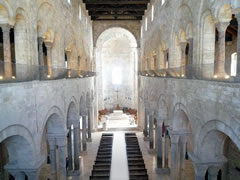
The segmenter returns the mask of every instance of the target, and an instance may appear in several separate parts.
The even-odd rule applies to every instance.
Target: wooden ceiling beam
[[[118,5],[123,4],[136,4],[134,5],[141,4],[146,4],[150,2],[150,0],[115,0],[117,1],[109,0],[84,0],[82,1],[88,5],[89,4],[100,4],[98,5],[107,4],[120,4]]]
[[[97,8],[91,7],[93,8],[87,8],[88,11],[145,11],[145,9],[143,8]]]
[[[142,15],[140,14],[105,14],[95,13],[97,14],[93,14],[89,15],[92,17],[96,17],[100,16],[105,17],[116,17],[122,16],[126,17],[124,16],[135,17],[142,17]]]

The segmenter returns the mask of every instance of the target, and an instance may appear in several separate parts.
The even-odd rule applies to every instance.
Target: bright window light
[[[145,19],[145,31],[147,31],[147,16]]]
[[[154,17],[154,5],[152,5],[152,12],[151,21],[153,21]]]
[[[67,0],[68,3],[71,4],[71,0]]]
[[[140,31],[141,35],[141,39],[143,36],[143,27],[141,27],[141,33]]]
[[[82,10],[80,5],[79,7],[79,18],[81,21],[82,17]]]
[[[237,53],[236,52],[232,54],[231,57],[231,76],[236,76],[237,74]]]
[[[120,67],[116,67],[112,69],[112,84],[115,85],[120,85],[122,82],[122,71]]]
[[[165,2],[165,0],[162,0],[162,6]]]

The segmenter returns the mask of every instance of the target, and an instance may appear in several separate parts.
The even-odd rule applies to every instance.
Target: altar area
[[[110,128],[133,128],[137,127],[136,120],[135,120],[133,115],[124,114],[122,110],[114,110],[112,114],[102,116],[102,120],[98,128],[103,128],[101,129],[106,130]]]

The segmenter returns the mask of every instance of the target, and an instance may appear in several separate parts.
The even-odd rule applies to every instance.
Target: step
[[[106,171],[107,170],[93,170],[92,172],[92,176],[110,176],[110,170]]]
[[[109,169],[110,171],[111,165],[93,165],[93,169],[96,170],[108,170]]]
[[[110,178],[110,176],[90,176],[90,180],[109,180]]]
[[[134,174],[145,174],[143,175],[147,174],[147,170],[144,168],[142,169],[130,169],[129,172],[131,175]]]
[[[130,175],[129,178],[129,180],[148,180],[148,175],[138,175],[140,176],[134,175]]]
[[[142,162],[128,162],[128,166],[140,166],[138,165],[142,166],[145,166],[145,164],[142,160]]]
[[[134,170],[145,169],[145,165],[128,165],[129,172],[130,170]]]
[[[140,158],[138,157],[128,157],[128,159],[127,157],[128,161],[141,161],[139,160],[144,161],[144,160],[141,156]]]

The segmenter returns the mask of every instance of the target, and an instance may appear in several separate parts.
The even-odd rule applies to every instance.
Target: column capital
[[[35,169],[37,170],[26,170],[25,172],[28,177],[28,179],[35,180],[37,180],[39,176],[39,169]]]
[[[217,28],[219,32],[225,32],[230,23],[231,22],[218,22],[216,25]]]
[[[56,145],[60,147],[62,147],[66,145],[66,139],[64,135],[62,136],[60,136],[56,137]]]
[[[217,176],[219,171],[221,168],[221,166],[211,166],[208,168],[208,172],[210,175]]]
[[[15,177],[15,179],[21,179],[19,178],[25,177],[25,174],[23,170],[8,170],[8,171],[11,175]]]
[[[185,134],[183,135],[181,135],[180,138],[180,143],[185,144],[186,144],[189,136]]]
[[[175,133],[174,131],[170,130],[169,129],[169,133],[171,140],[171,144],[174,143],[174,144],[178,144],[180,136],[180,135]]]
[[[11,26],[8,24],[5,24],[1,25],[1,26],[3,33],[8,33],[10,30]]]
[[[207,171],[208,167],[208,165],[199,163],[194,163],[193,161],[194,169],[196,176],[200,177],[204,177]]]
[[[187,41],[184,41],[180,42],[180,45],[181,49],[185,51],[186,47],[188,42]]]
[[[48,50],[52,48],[53,44],[52,41],[46,40],[44,40],[45,45]]]
[[[79,128],[80,121],[79,120],[75,120],[71,122],[73,123],[72,124],[74,128]]]
[[[55,137],[51,136],[47,136],[47,138],[50,149],[54,149],[56,146],[56,141]]]

